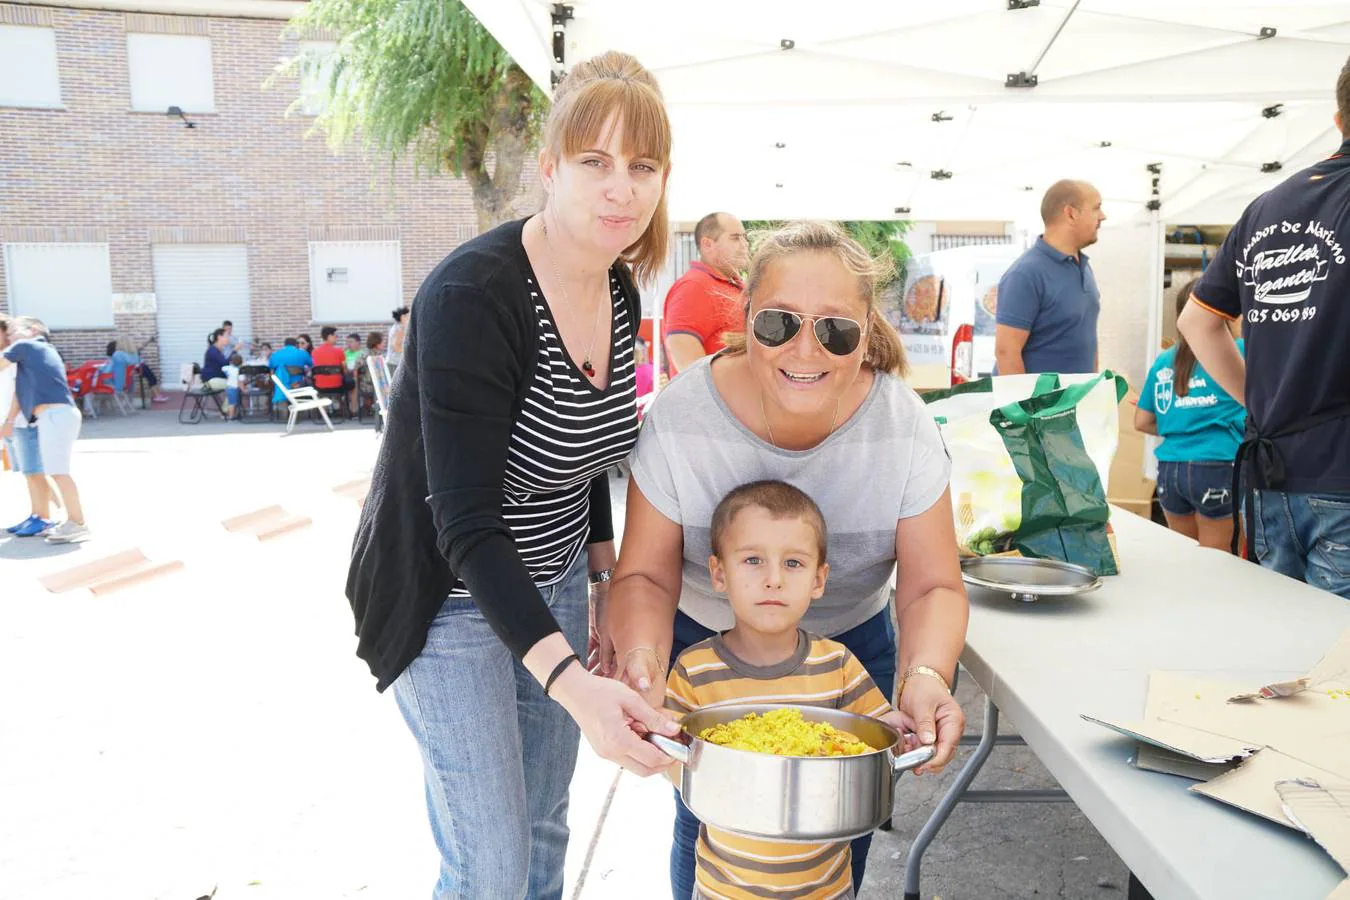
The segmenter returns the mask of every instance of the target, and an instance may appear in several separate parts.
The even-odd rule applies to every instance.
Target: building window
[[[38,317],[51,329],[76,329],[109,328],[114,325],[108,243],[6,243],[4,249],[8,296],[12,314]]]
[[[311,242],[309,246],[312,317],[315,323],[354,323],[381,322],[387,319],[390,310],[403,304],[400,247],[400,241],[352,241],[348,242]]]
[[[299,110],[304,116],[319,116],[327,109],[329,85],[332,76],[336,43],[325,41],[302,41],[300,45],[300,54],[304,60],[300,84],[301,93]]]
[[[214,112],[211,41],[209,37],[142,33],[127,33],[127,51],[132,111],[164,113],[170,106],[178,106],[185,112],[205,113]]]
[[[47,27],[0,25],[0,107],[12,107],[58,109],[63,108],[54,29]]]

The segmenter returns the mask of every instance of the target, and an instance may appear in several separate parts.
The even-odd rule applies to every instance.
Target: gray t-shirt
[[[800,626],[808,631],[832,637],[861,624],[884,608],[896,562],[895,545],[897,521],[928,511],[944,492],[950,476],[950,459],[934,421],[916,394],[898,378],[879,373],[861,407],[818,446],[801,452],[779,449],[759,438],[735,418],[713,385],[710,356],[679,375],[659,396],[646,417],[632,459],[632,474],[644,497],[661,513],[683,527],[683,574],[679,609],[705,627],[723,631],[733,624],[729,602],[713,591],[707,564],[710,553],[710,522],[716,505],[734,486],[769,478],[786,481],[808,493],[821,508],[827,523],[830,572],[823,598],[813,601]]]

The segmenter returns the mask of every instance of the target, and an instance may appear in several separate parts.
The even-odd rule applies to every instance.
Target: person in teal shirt
[[[1183,336],[1155,359],[1144,381],[1134,421],[1137,430],[1163,438],[1156,452],[1158,463],[1157,495],[1170,528],[1197,540],[1202,546],[1229,550],[1233,533],[1233,461],[1245,431],[1246,411],[1200,366]],[[1199,278],[1184,286],[1178,293],[1177,314],[1182,312]],[[1236,340],[1239,353],[1245,353],[1244,341]]]
[[[300,348],[297,339],[288,337],[283,347],[273,352],[268,361],[268,366],[287,387],[293,387],[305,380],[303,375],[292,375],[287,371],[287,367],[297,367],[312,368],[313,362],[310,353]],[[273,404],[284,402],[285,399],[279,388],[274,390]]]

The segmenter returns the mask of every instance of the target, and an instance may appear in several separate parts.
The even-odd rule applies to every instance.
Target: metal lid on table
[[[1014,599],[1026,602],[1034,601],[1043,596],[1070,596],[1093,591],[1101,586],[1101,580],[1094,572],[1082,566],[1054,560],[1017,557],[978,557],[965,559],[961,561],[963,579],[967,584],[1011,594]]]

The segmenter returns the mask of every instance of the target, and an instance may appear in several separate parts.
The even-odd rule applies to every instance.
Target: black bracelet
[[[544,692],[546,696],[550,696],[550,690],[554,683],[569,666],[573,662],[580,662],[579,658],[574,652],[559,662],[552,671],[545,682],[544,687]]]

